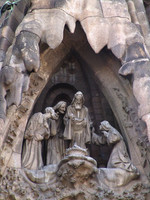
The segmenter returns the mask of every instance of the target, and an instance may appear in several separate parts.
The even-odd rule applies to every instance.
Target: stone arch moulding
[[[45,88],[42,92],[40,97],[38,99],[34,107],[33,112],[33,113],[41,111],[44,111],[45,107],[52,106],[53,106],[61,100],[65,101],[70,104],[71,102],[71,100],[69,96],[71,92],[71,97],[73,97],[74,93],[77,92],[77,89],[73,86],[69,84],[65,83],[57,83],[50,87],[45,87]],[[49,84],[48,82],[47,85]]]

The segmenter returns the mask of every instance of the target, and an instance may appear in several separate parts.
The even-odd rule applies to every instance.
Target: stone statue
[[[47,165],[50,164],[56,164],[60,162],[60,161],[63,157],[65,152],[65,148],[63,136],[64,126],[63,119],[66,109],[66,103],[67,102],[61,101],[57,103],[53,108],[56,114],[57,114],[57,118],[55,119],[50,119],[50,138],[48,139],[47,152]]]
[[[127,171],[132,172],[136,172],[137,171],[136,167],[132,164],[128,154],[127,151],[126,146],[120,133],[114,128],[110,125],[108,121],[102,121],[100,125],[100,129],[106,138],[107,142],[107,144],[114,144],[114,146],[110,156],[109,160],[107,164],[107,168],[121,168],[126,170]]]
[[[108,121],[102,121],[100,125],[100,129],[104,135],[100,136],[99,136],[94,133],[92,135],[92,142],[98,145],[106,143],[109,145],[109,144],[113,144],[114,146],[107,164],[107,168],[101,168],[99,169],[100,179],[108,186],[113,187],[117,187],[122,186],[127,184],[134,179],[136,179],[139,175],[139,173],[136,167],[132,164],[128,154],[127,151],[126,146],[124,142],[122,137],[118,131],[110,125]]]
[[[50,135],[50,131],[47,119],[51,118],[55,119],[56,117],[56,115],[53,109],[54,108],[48,107],[45,110],[46,113],[44,114],[40,113],[42,112],[36,113],[34,114],[29,121],[26,131],[24,136],[25,142],[23,146],[22,159],[22,166],[25,168],[33,170],[37,170],[42,168],[43,166],[42,153],[41,142],[44,138],[47,139],[48,139]]]
[[[71,147],[75,143],[79,146],[83,148],[86,148],[86,143],[90,143],[91,139],[90,130],[90,123],[88,111],[87,107],[84,106],[84,97],[82,93],[83,92],[78,91],[74,96],[74,97],[70,106],[68,106],[66,114],[64,118],[65,125],[64,138],[66,140],[71,140]]]

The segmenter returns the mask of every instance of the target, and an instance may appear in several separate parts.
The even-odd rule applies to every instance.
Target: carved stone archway
[[[35,104],[47,86],[48,82],[60,67],[66,58],[73,52],[84,68],[83,69],[85,73],[88,72],[92,78],[96,81],[99,91],[102,92],[110,106],[114,114],[122,134],[128,146],[129,151],[133,164],[139,169],[141,176],[140,180],[147,184],[148,183],[149,169],[150,167],[148,163],[147,154],[143,157],[143,152],[145,153],[148,149],[141,151],[138,145],[140,136],[145,136],[145,124],[138,118],[138,103],[133,95],[132,86],[132,80],[129,74],[126,80],[117,73],[121,65],[120,61],[105,46],[100,53],[96,54],[89,45],[85,35],[79,23],[78,23],[74,34],[69,33],[67,28],[65,29],[63,41],[60,46],[53,50],[52,50],[45,44],[41,42],[40,47],[41,69],[36,73],[31,73],[30,77],[31,83],[28,91],[23,94],[21,103],[18,107],[13,105],[8,108],[7,113],[6,121],[3,128],[3,133],[0,137],[0,148],[1,146],[0,162],[1,166],[0,171],[1,176],[5,175],[7,168],[21,169],[21,155],[23,138],[27,123],[32,113],[34,113]],[[130,46],[123,58],[130,58]],[[110,49],[117,54],[117,47]],[[144,46],[139,50],[144,50]],[[137,45],[133,44],[133,48]]]
[[[131,85],[129,81],[125,80],[118,75],[118,70],[120,66],[120,62],[113,56],[111,52],[106,49],[106,48],[98,54],[96,55],[91,48],[87,42],[82,31],[79,25],[77,29],[73,36],[66,31],[65,33],[64,42],[54,51],[47,49],[44,50],[41,55],[41,67],[38,73],[33,73],[31,76],[31,82],[29,91],[24,94],[22,103],[16,110],[16,106],[11,106],[8,110],[8,115],[7,122],[5,128],[5,134],[3,138],[5,142],[3,144],[3,150],[1,155],[2,159],[3,166],[1,169],[2,174],[7,166],[20,168],[22,164],[18,162],[16,163],[14,162],[17,157],[21,162],[21,149],[24,132],[27,122],[36,100],[42,91],[46,84],[53,74],[59,67],[63,61],[67,56],[70,52],[73,46],[74,46],[77,55],[84,64],[86,68],[90,71],[94,79],[96,79],[100,90],[102,91],[108,102],[116,118],[119,125],[121,131],[128,144],[131,157],[134,164],[144,173],[142,165],[143,159],[139,156],[140,152],[138,146],[136,144],[140,133],[143,131],[143,127],[140,121],[137,116],[137,103],[134,97],[133,97]],[[74,40],[70,39],[74,37]],[[4,156],[7,155],[7,158]]]

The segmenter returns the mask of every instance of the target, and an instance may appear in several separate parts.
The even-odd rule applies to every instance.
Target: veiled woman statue
[[[50,128],[50,138],[48,139],[47,150],[47,162],[46,160],[47,165],[50,164],[55,164],[59,163],[62,159],[64,155],[65,151],[64,139],[63,136],[64,126],[63,119],[66,109],[66,102],[62,101],[61,101],[57,103],[53,108],[56,114],[57,114],[57,118],[55,119],[51,119],[49,120]]]
[[[127,184],[131,181],[139,177],[139,173],[137,169],[132,163],[129,157],[124,140],[120,133],[113,127],[110,125],[108,121],[102,121],[100,125],[100,129],[104,135],[100,136],[99,136],[94,133],[92,135],[92,142],[98,145],[106,143],[109,144],[107,145],[112,144],[113,146],[112,153],[111,151],[110,157],[107,164],[107,168],[99,168],[100,179],[104,181],[102,182],[109,186],[114,187],[122,186]]]
[[[107,164],[107,168],[118,168],[125,169],[127,171],[131,172],[135,172],[137,171],[136,167],[132,164],[128,154],[127,151],[125,143],[122,136],[121,135],[117,130],[110,125],[108,121],[103,121],[102,123],[101,121],[100,129],[103,133],[106,138],[108,144],[114,144],[113,149],[110,156],[109,160]]]
[[[41,141],[44,139],[48,139],[48,138],[50,135],[50,131],[47,119],[51,118],[55,119],[56,117],[56,115],[53,109],[54,108],[48,107],[45,109],[45,113],[43,115],[41,112],[37,113],[34,114],[29,121],[29,122],[26,129],[24,137],[25,141],[24,146],[23,144],[22,161],[22,166],[25,168],[33,170],[37,170],[42,168],[43,166],[42,152]]]

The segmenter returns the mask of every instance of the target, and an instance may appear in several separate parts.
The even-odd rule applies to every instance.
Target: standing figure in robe
[[[51,118],[55,119],[56,117],[55,111],[51,107],[47,107],[45,110],[45,114],[40,113],[42,112],[36,113],[34,114],[29,121],[26,131],[24,136],[25,142],[23,146],[22,159],[22,166],[25,168],[32,170],[36,170],[40,169],[44,166],[42,156],[42,145],[41,143],[43,139],[48,139],[50,135],[50,131],[48,121],[49,118]]]
[[[69,140],[71,141],[70,146],[73,146],[75,142],[79,147],[86,148],[86,144],[89,143],[90,143],[91,139],[90,128],[90,122],[89,117],[88,110],[86,106],[84,106],[84,97],[82,93],[83,92],[78,91],[74,96],[73,100],[70,106],[68,106],[66,114],[64,118],[65,125],[64,138],[65,140]]]
[[[47,165],[50,164],[56,164],[60,162],[64,156],[65,151],[64,138],[63,139],[64,125],[63,119],[66,109],[66,102],[62,101],[61,101],[57,103],[53,108],[57,116],[57,118],[55,119],[51,119],[49,120],[50,130],[50,138],[48,139],[47,150],[47,162],[46,160]]]

